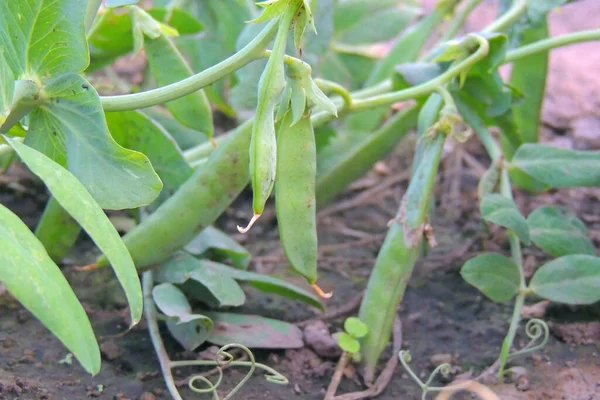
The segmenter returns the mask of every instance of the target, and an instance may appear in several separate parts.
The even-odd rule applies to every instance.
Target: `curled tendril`
[[[242,380],[231,390],[223,400],[231,399],[251,377],[257,368],[264,370],[267,373],[265,377],[267,381],[278,384],[288,384],[289,382],[287,378],[275,370],[263,364],[256,362],[253,353],[246,347],[240,344],[230,344],[220,348],[215,357],[215,361],[205,361],[201,360],[195,361],[176,361],[172,363],[175,366],[210,365],[215,366],[218,374],[218,379],[214,384],[203,375],[195,375],[191,377],[188,383],[189,389],[196,393],[206,394],[211,393],[214,399],[219,399],[217,389],[221,384],[223,377],[223,368],[239,366],[249,367],[249,370]],[[248,357],[249,361],[236,361],[234,356],[228,350],[233,348],[237,348],[242,350]],[[197,387],[198,381],[202,382],[207,387]]]
[[[401,350],[399,352],[399,356],[400,360],[405,368],[408,367],[403,364],[405,363],[409,363],[412,361],[412,357],[409,351]]]
[[[451,365],[447,363],[443,363],[434,369],[434,370],[430,375],[425,384],[428,387],[436,376],[440,374],[445,378],[447,378],[451,371]]]
[[[531,319],[526,323],[525,331],[530,340],[528,344],[521,349],[508,355],[507,359],[513,358],[515,357],[534,352],[541,349],[546,345],[549,338],[549,329],[547,324],[543,320],[539,319]],[[542,338],[540,343],[536,344],[540,338]]]

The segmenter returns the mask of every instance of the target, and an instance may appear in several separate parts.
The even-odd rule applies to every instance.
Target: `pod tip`
[[[256,221],[261,215],[262,214],[257,214],[255,213],[251,219],[246,227],[237,226],[238,231],[243,234],[247,233],[252,227]]]
[[[79,267],[74,267],[75,271],[80,272],[87,272],[95,270],[99,268],[99,266],[95,263],[91,264],[89,264],[85,266]]]
[[[333,291],[325,293],[316,283],[314,283],[310,285],[320,297],[327,299],[331,298],[333,295]]]

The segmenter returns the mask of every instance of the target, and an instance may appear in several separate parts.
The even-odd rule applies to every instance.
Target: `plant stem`
[[[320,89],[327,92],[332,92],[337,94],[341,96],[344,102],[343,108],[351,108],[353,103],[353,99],[349,91],[341,85],[335,82],[323,79],[316,78],[315,82]]]
[[[527,6],[524,0],[515,0],[513,4],[509,10],[499,18],[494,21],[481,31],[487,33],[496,32],[500,32],[517,21],[527,10]]]
[[[132,94],[115,96],[104,96],[100,98],[105,111],[119,111],[139,109],[165,103],[179,98],[203,88],[226,76],[249,63],[261,57],[266,47],[272,39],[277,29],[278,20],[274,19],[253,40],[240,51],[221,62],[197,74],[178,82],[144,92]]]
[[[149,334],[156,354],[159,360],[161,371],[165,381],[168,390],[174,400],[183,400],[179,393],[174,381],[171,370],[172,364],[161,338],[157,321],[157,312],[152,298],[153,276],[152,269],[143,273],[142,278],[142,284],[145,314],[148,326]]]
[[[512,316],[507,334],[503,342],[500,359],[500,365],[498,371],[498,378],[501,382],[504,371],[504,368],[518,328],[521,320],[521,312],[524,302],[526,296],[526,292],[520,292],[516,297]]]
[[[521,58],[523,58],[539,52],[544,52],[554,48],[581,42],[589,41],[600,40],[600,29],[596,29],[592,30],[586,30],[553,37],[542,40],[520,47],[509,52],[507,52],[504,62],[509,63]]]
[[[459,31],[464,24],[467,18],[473,10],[483,0],[470,0],[461,11],[455,16],[447,30],[441,38],[439,42],[442,43],[447,41],[453,38]]]

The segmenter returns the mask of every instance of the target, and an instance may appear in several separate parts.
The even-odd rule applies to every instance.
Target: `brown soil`
[[[453,173],[446,172],[440,175],[437,216],[433,221],[438,246],[418,265],[399,312],[403,325],[403,348],[410,349],[414,360],[411,365],[424,378],[439,360],[452,360],[452,376],[475,376],[495,361],[508,324],[511,306],[491,303],[461,279],[457,271],[465,260],[483,249],[505,250],[503,234],[485,232],[475,208],[475,179],[470,168],[464,167]],[[103,361],[101,373],[94,377],[88,376],[76,362],[66,363],[67,351],[39,322],[12,300],[7,293],[0,293],[0,399],[139,399],[168,398],[144,322],[122,337],[110,337],[125,330],[127,316],[121,291],[109,275],[103,272],[76,273],[67,265],[64,269],[90,316],[102,347]],[[386,231],[386,224],[394,215],[406,183],[401,174],[409,164],[412,142],[406,141],[394,153],[346,191],[336,204],[321,211],[319,218],[321,286],[336,293],[326,306],[331,311],[352,302],[363,289]],[[516,362],[526,371],[516,382],[492,386],[502,399],[561,399],[584,400],[600,399],[600,369],[598,320],[600,315],[599,305],[575,308],[550,305],[545,312],[545,319],[550,322],[552,336],[544,351]],[[552,53],[548,92],[544,110],[543,141],[576,148],[600,149],[600,75],[594,67],[600,63],[600,43],[595,42],[560,49]],[[277,369],[291,381],[288,386],[280,386],[267,382],[257,373],[235,397],[242,399],[322,399],[337,360],[316,354],[312,346],[297,350],[270,352],[256,351],[257,359]],[[517,200],[526,214],[540,203],[568,204],[585,221],[596,246],[600,249],[600,190],[559,190],[534,199],[518,192]],[[34,227],[46,198],[39,185],[20,169],[14,168],[0,182],[0,201],[19,214],[30,227]],[[247,237],[239,238],[255,255],[252,268],[260,272],[271,272],[303,286],[302,281],[285,270],[274,221],[265,218]],[[318,313],[305,306],[248,289],[248,302],[242,310],[295,322],[319,317]],[[600,16],[600,3],[596,0],[578,1],[551,16],[553,34],[596,27]],[[379,399],[419,399],[421,391],[398,366],[393,380]],[[249,209],[247,198],[242,198],[218,223],[229,232],[234,232],[236,224],[246,218],[239,211]],[[469,21],[468,30],[480,27],[493,17],[493,2],[486,1]],[[93,259],[93,248],[84,236],[71,256],[72,263],[81,265]],[[339,393],[362,390],[360,375],[343,378]],[[224,391],[243,378],[245,370],[225,371]],[[174,359],[198,356],[186,353],[165,335],[168,350]],[[525,249],[527,265],[536,265],[543,255],[534,249]],[[485,162],[478,144],[473,140],[464,148]],[[331,333],[339,330],[344,317],[326,321]],[[175,370],[176,378],[183,381],[192,371]],[[182,387],[183,398],[203,398]],[[460,184],[458,197],[449,195],[447,189]],[[515,344],[522,347],[527,341],[522,331]],[[446,156],[445,166],[453,165],[455,160]],[[383,182],[392,182],[388,187],[375,191]],[[389,348],[384,357],[392,356]]]

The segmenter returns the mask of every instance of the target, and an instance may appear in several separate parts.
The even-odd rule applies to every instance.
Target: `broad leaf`
[[[539,207],[530,214],[527,220],[533,242],[539,247],[553,256],[558,257],[571,254],[581,254],[596,255],[596,250],[587,235],[586,228],[584,224],[573,211],[565,207],[548,205]]]
[[[76,74],[65,74],[49,82],[44,89],[44,95],[48,97],[48,102],[33,111],[30,116],[30,125],[26,143],[69,169],[71,173],[77,177],[103,209],[118,209],[135,208],[150,204],[158,195],[162,187],[162,183],[154,171],[147,157],[140,153],[122,148],[114,140],[109,133],[97,92],[86,80]]]
[[[251,259],[251,254],[242,246],[225,233],[211,226],[205,229],[189,243],[184,247],[185,251],[197,256],[203,255],[207,250],[211,250],[219,258],[223,260],[230,259],[233,265],[242,269],[247,269]]]
[[[178,253],[170,259],[162,264],[156,272],[155,280],[158,282],[166,282],[182,284],[190,280],[202,285],[205,290],[203,294],[210,294],[211,298],[202,299],[203,296],[193,296],[212,305],[216,302],[219,307],[230,306],[239,306],[245,303],[245,295],[238,283],[225,272],[205,267],[204,262],[186,253]],[[197,285],[191,285],[187,288],[194,288],[197,292]]]
[[[512,166],[524,171],[539,181],[553,187],[587,187],[600,186],[600,151],[579,151],[561,148],[540,144],[526,143],[519,147],[512,161]]]
[[[192,314],[192,309],[183,292],[175,286],[169,283],[164,283],[154,287],[152,293],[153,299],[159,309],[166,315],[170,317],[166,322],[169,330],[178,342],[187,350],[192,351],[205,342],[213,328],[213,324],[209,317],[202,315]]]
[[[17,141],[4,137],[7,142],[12,146],[28,168],[45,183],[52,195],[65,210],[79,223],[109,260],[116,275],[124,290],[129,303],[131,314],[131,326],[135,325],[140,320],[142,313],[142,296],[141,287],[134,264],[126,247],[111,222],[90,194],[74,176],[55,162],[37,151]]]
[[[213,320],[214,328],[208,341],[218,345],[226,345],[232,343],[238,343],[251,348],[280,349],[290,349],[303,347],[302,332],[294,325],[281,321],[254,315],[248,315],[208,312],[204,313]]]
[[[157,122],[168,132],[170,136],[174,138],[178,145],[183,151],[206,142],[208,141],[208,137],[203,133],[187,127],[183,125],[176,120],[174,118],[156,110],[148,110],[145,114],[149,116],[153,120]]]
[[[76,73],[81,72],[86,68],[89,62],[89,57],[84,28],[84,17],[87,3],[79,0],[21,0],[17,1],[0,1],[0,47],[5,58],[15,77],[21,78],[44,79],[57,75],[72,72]]]
[[[513,231],[518,236],[520,240],[526,244],[530,244],[530,233],[526,218],[521,214],[514,201],[500,194],[489,194],[482,199],[480,206],[480,211],[482,216],[486,221],[494,223],[509,229]]]
[[[91,325],[85,312],[63,275],[48,255],[42,245],[20,219],[6,208],[0,204],[0,281],[15,298],[44,324],[75,356],[87,372],[96,375],[100,370],[100,352]]]
[[[333,336],[337,341],[338,345],[342,348],[343,351],[351,353],[358,353],[360,350],[360,344],[358,340],[357,340],[351,335],[345,332],[341,332]]]
[[[529,286],[532,291],[539,296],[555,302],[570,304],[591,304],[600,301],[600,258],[587,255],[568,255],[551,261],[543,265],[537,270],[532,279]]]
[[[470,284],[478,289],[485,295],[492,300],[498,302],[505,302],[509,300],[518,293],[520,285],[520,275],[518,265],[512,260],[500,254],[494,253],[484,253],[469,260],[464,264],[461,270],[461,276]]]
[[[118,144],[126,148],[138,151],[146,155],[152,164],[153,168],[164,183],[164,189],[169,197],[193,174],[193,170],[185,160],[175,141],[160,124],[138,111],[126,111],[122,112],[110,112],[105,114],[108,127],[112,136]]]

